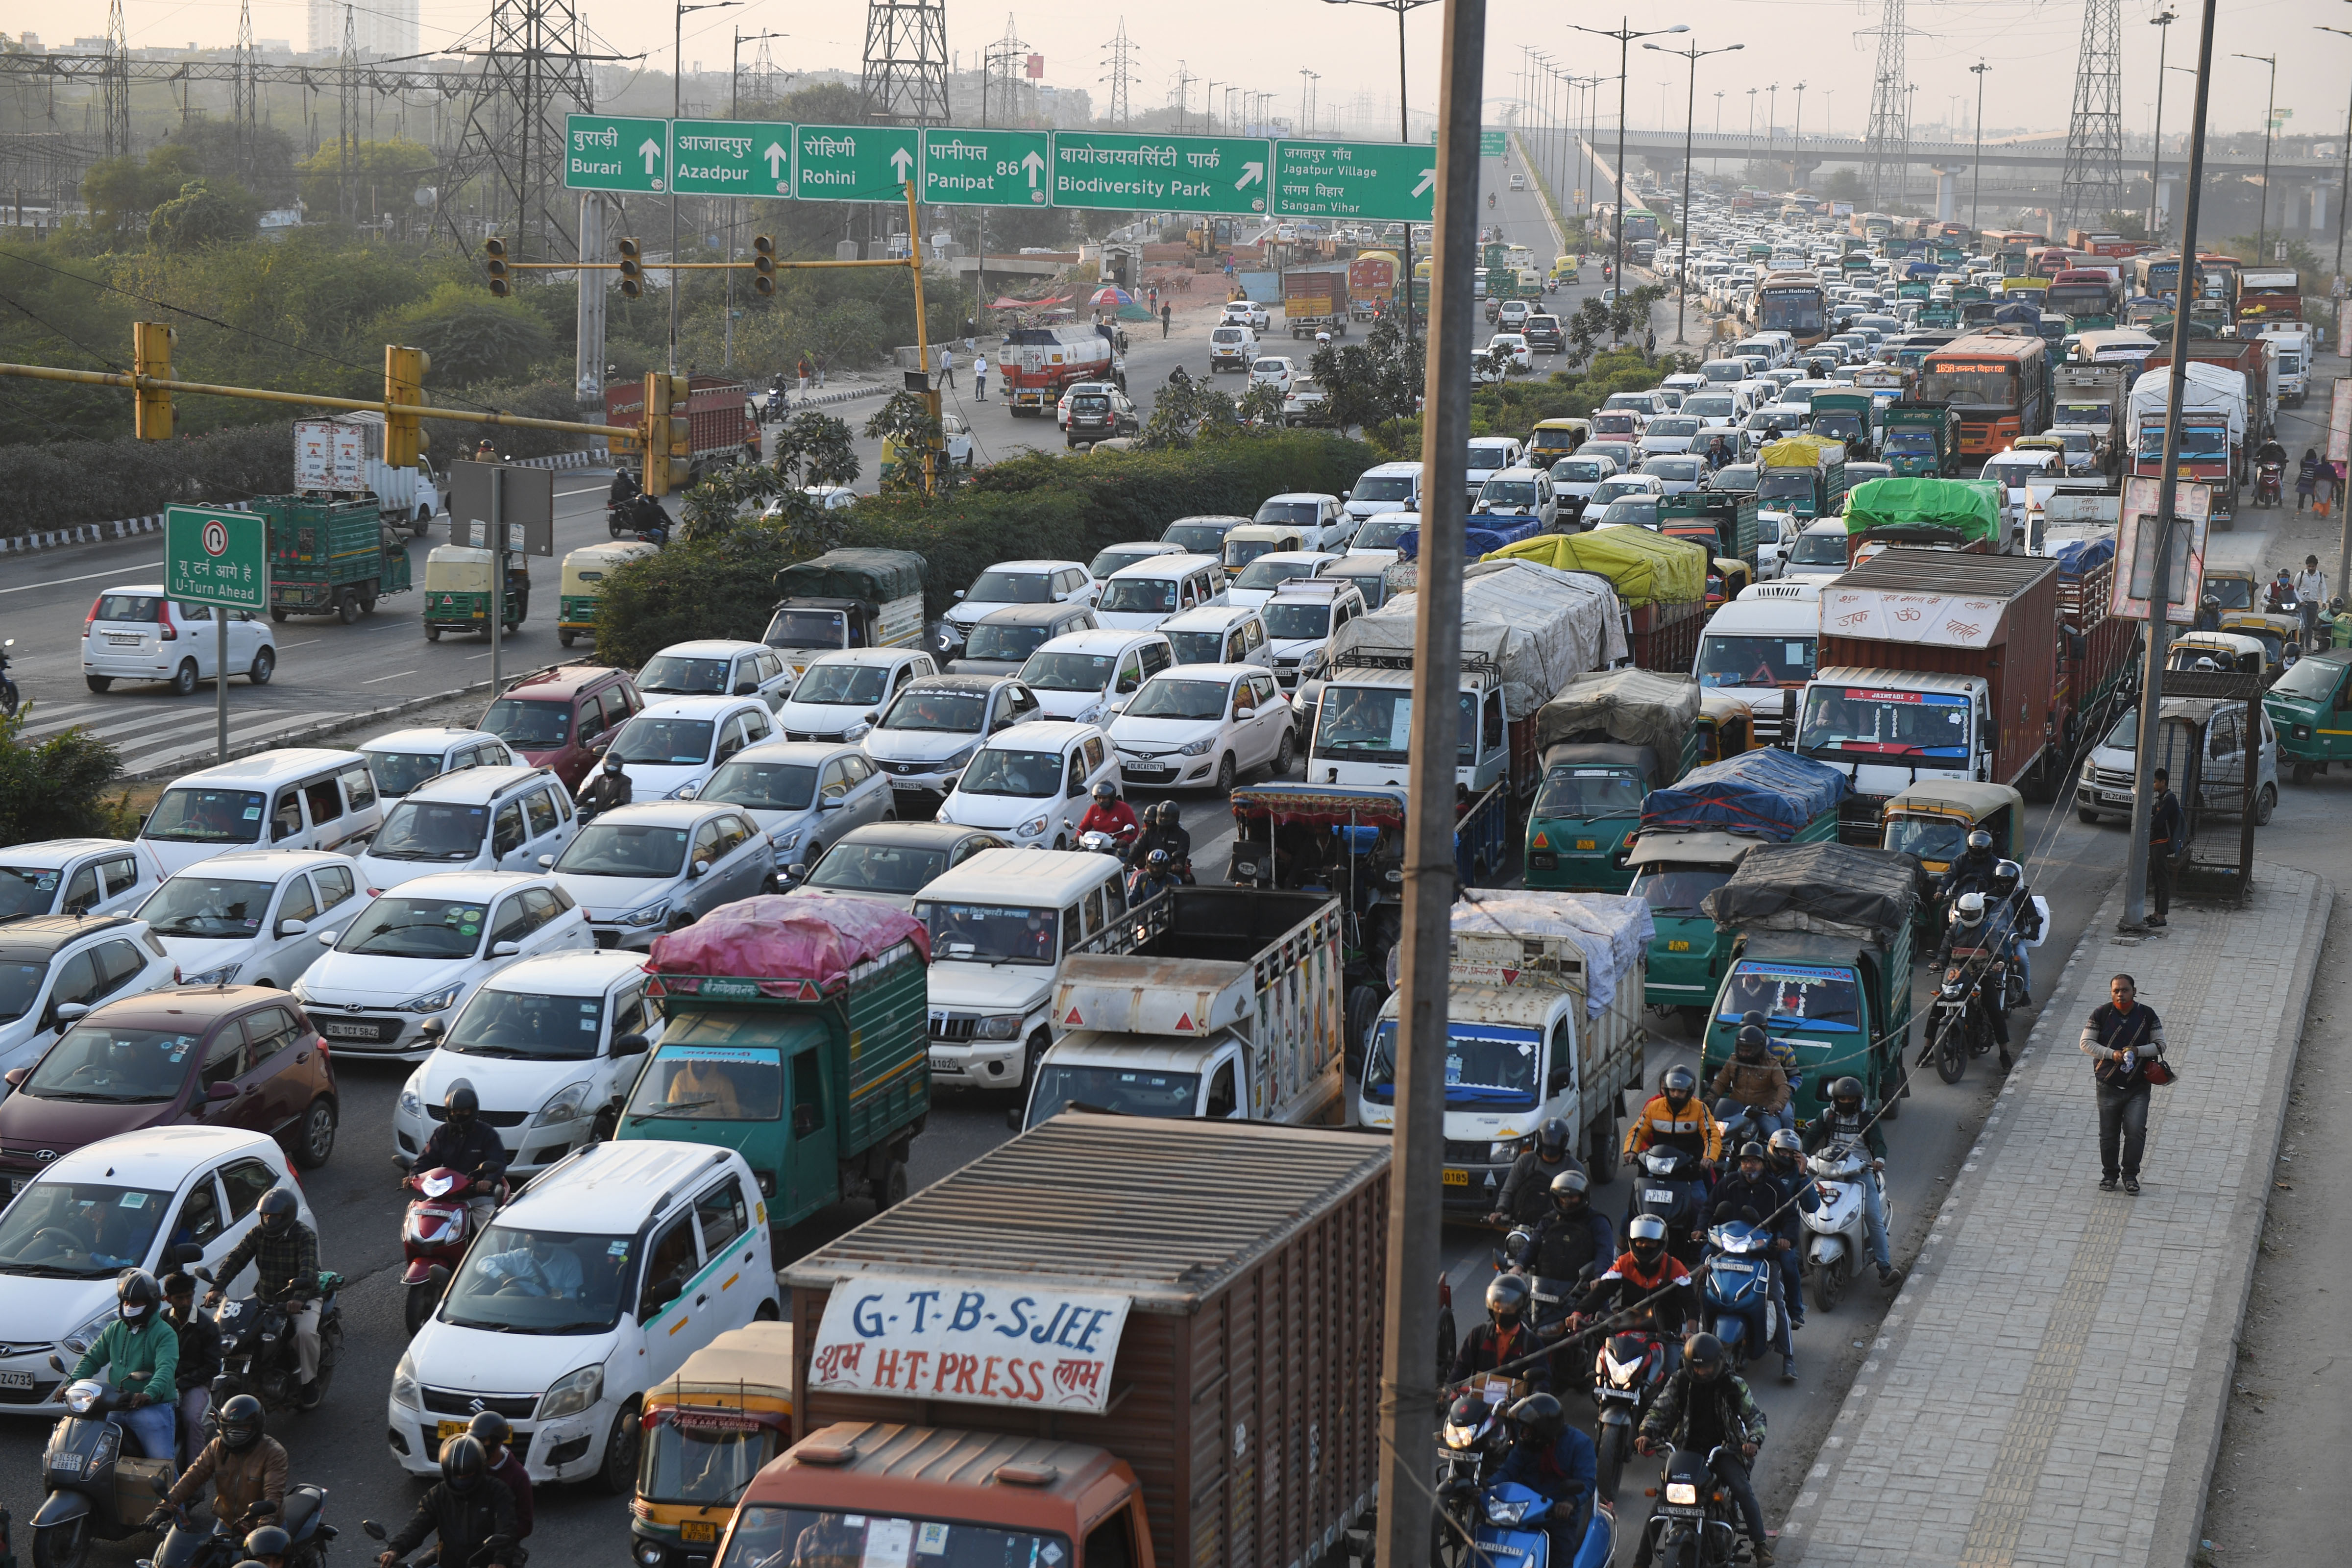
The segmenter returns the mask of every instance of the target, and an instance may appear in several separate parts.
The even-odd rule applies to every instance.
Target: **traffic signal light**
[[[689,378],[650,372],[646,377],[644,403],[645,493],[656,497],[687,488],[690,477],[692,448],[688,408]]]
[[[759,235],[754,237],[754,291],[760,295],[772,295],[775,290],[775,243],[772,236]]]
[[[169,381],[173,376],[172,357],[173,328],[157,322],[133,322],[135,374]],[[168,390],[140,388],[134,392],[134,437],[144,441],[170,439],[173,432],[173,395]]]
[[[429,356],[422,349],[387,345],[384,357],[384,395],[387,405],[421,406],[428,401],[422,384],[430,367]],[[387,410],[383,460],[389,468],[416,468],[425,445],[420,415]]]
[[[490,237],[485,241],[486,265],[489,281],[489,289],[494,297],[508,297],[511,291],[505,243],[501,238]]]
[[[618,240],[621,292],[627,299],[636,299],[642,296],[645,285],[640,249],[635,238],[624,237]]]

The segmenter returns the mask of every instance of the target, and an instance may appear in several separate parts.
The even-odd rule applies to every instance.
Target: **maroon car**
[[[580,663],[553,666],[517,680],[490,703],[478,728],[498,735],[529,765],[551,767],[568,788],[576,792],[597,762],[593,743],[614,731],[646,705],[630,674],[615,668]]]
[[[338,1121],[338,1097],[328,1050],[299,1006],[282,991],[258,986],[165,988],[100,1005],[69,1026],[36,1064],[5,1074],[11,1091],[0,1104],[0,1169],[12,1178],[31,1175],[71,1150],[116,1134],[157,1127],[191,1124],[244,1129],[277,1138],[304,1169],[323,1165],[333,1149]]]

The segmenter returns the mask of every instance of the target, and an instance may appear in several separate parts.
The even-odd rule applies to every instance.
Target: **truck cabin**
[[[1573,1081],[1576,1033],[1570,1011],[1582,1012],[1583,999],[1580,992],[1539,985],[1499,987],[1449,984],[1445,1109],[1486,1115],[1533,1115]],[[1374,1028],[1362,1072],[1361,1098],[1376,1105],[1394,1105],[1399,1029],[1400,993],[1391,994]],[[1466,1198],[1491,1209],[1495,1193],[1465,1194],[1465,1184],[1448,1180],[1444,1196],[1450,1207]]]
[[[1410,668],[1385,668],[1360,662],[1364,656],[1343,652],[1321,692],[1308,755],[1307,776],[1310,782],[1339,784],[1403,785],[1413,718],[1412,672]],[[1475,798],[1508,773],[1510,733],[1506,721],[1500,673],[1486,660],[1465,655],[1458,702],[1457,795]]]
[[[1543,757],[1543,777],[1528,817],[1526,879],[1528,887],[1622,892],[1632,877],[1625,859],[1625,841],[1640,821],[1643,803],[1651,790],[1667,782],[1667,773],[1653,747],[1603,742],[1571,742],[1549,746]]]
[[[1740,861],[1763,840],[1727,832],[1667,830],[1638,833],[1627,850],[1627,861],[1634,875],[1626,893],[1649,906],[1654,931],[1649,946],[1645,1002],[1654,1006],[1706,1007],[1717,991],[1732,933],[1714,921],[1701,907],[1706,897],[1728,880]]]
[[[761,640],[780,651],[797,670],[820,653],[873,647],[873,610],[866,603],[846,598],[794,598],[779,601]]]
[[[1172,1120],[1228,1120],[1244,1118],[1243,1088],[1245,1068],[1238,1047],[1229,1036],[1204,1041],[1172,1036],[1121,1036],[1075,1046],[1064,1045],[1041,1066],[1025,1110],[1007,1112],[1008,1124],[1016,1131],[1034,1127],[1066,1110]]]
[[[1739,940],[1713,1010],[1705,1059],[1714,1067],[1729,1055],[1730,1039],[1749,1011],[1764,1014],[1770,1035],[1793,1047],[1803,1080],[1792,1103],[1801,1118],[1828,1110],[1830,1083],[1850,1071],[1869,1086],[1874,1075],[1866,1068],[1875,1038],[1887,1027],[1886,1000],[1889,979],[1908,985],[1909,952],[1902,952],[1903,969],[1897,974],[1889,957],[1855,938],[1761,931]]]

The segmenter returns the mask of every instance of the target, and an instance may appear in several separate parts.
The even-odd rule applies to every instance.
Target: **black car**
[[[1541,352],[1561,352],[1565,346],[1565,334],[1559,317],[1549,314],[1534,314],[1528,317],[1522,330],[1530,350]]]
[[[1125,395],[1113,389],[1079,393],[1072,395],[1066,445],[1074,447],[1082,441],[1094,441],[1139,435],[1140,422],[1136,408]]]

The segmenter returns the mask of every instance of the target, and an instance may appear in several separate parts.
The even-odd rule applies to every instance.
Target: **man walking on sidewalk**
[[[2111,978],[2110,1002],[2095,1009],[2084,1027],[2077,1047],[2093,1060],[2097,1099],[2102,1175],[2100,1190],[2139,1194],[2137,1178],[2145,1143],[2151,1085],[2146,1075],[2148,1061],[2161,1058],[2167,1046],[2161,1024],[2152,1008],[2137,1004],[2134,977],[2119,973]]]
[[[2315,555],[2307,555],[2302,571],[2294,579],[2298,604],[2303,645],[2307,652],[2312,646],[2320,609],[2329,597],[2326,579]]]
[[[2154,773],[2155,798],[2150,816],[2148,865],[2148,891],[2156,910],[2146,921],[2149,926],[2163,927],[2168,924],[2168,904],[2173,882],[2174,862],[2185,827],[2182,810],[2177,797],[2168,789],[2168,771],[2158,767]]]
[[[943,344],[938,353],[939,386],[943,388],[954,386],[955,360],[952,349]]]
[[[1161,304],[1160,312],[1163,331],[1163,341],[1168,337],[1172,318],[1172,302]]]

